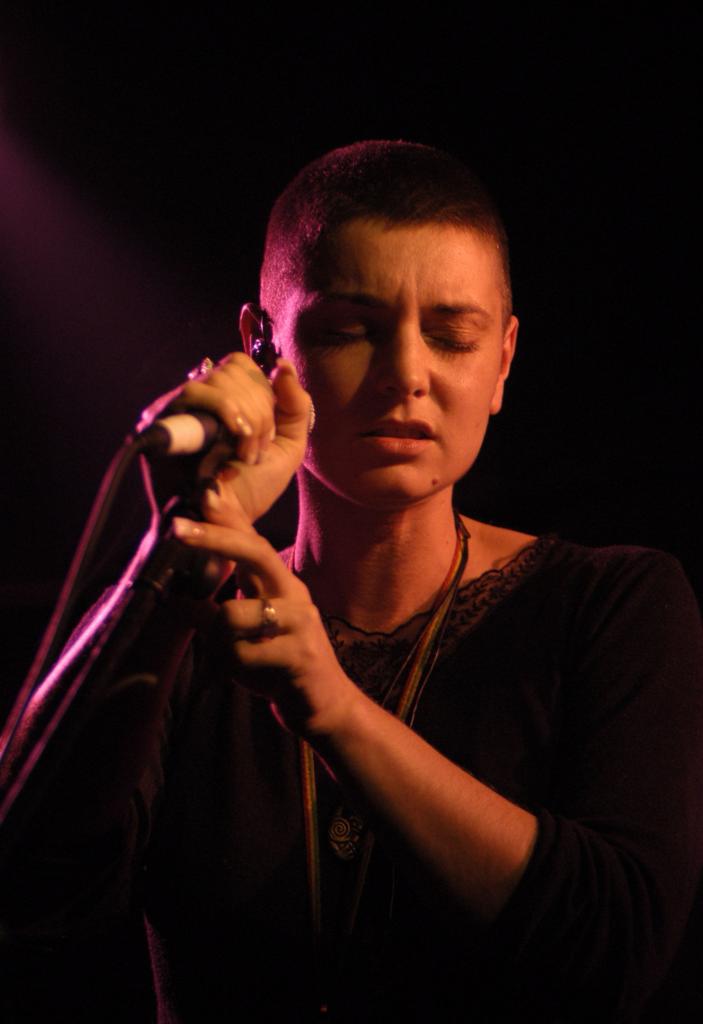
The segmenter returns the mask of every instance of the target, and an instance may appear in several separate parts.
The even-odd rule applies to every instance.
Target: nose
[[[377,346],[374,358],[376,384],[379,390],[386,394],[403,398],[412,397],[422,397],[430,392],[430,379],[429,351],[418,325],[411,322],[399,323]]]

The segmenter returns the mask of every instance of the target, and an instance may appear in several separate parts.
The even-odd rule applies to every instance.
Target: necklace
[[[433,605],[429,619],[416,640],[395,679],[387,691],[386,697],[396,688],[395,684],[405,676],[400,696],[393,714],[412,728],[420,699],[438,656],[442,639],[467,561],[469,533],[455,511],[456,543],[451,564]],[[300,739],[299,744],[301,775],[301,795],[303,811],[309,903],[315,953],[318,964],[322,930],[319,829],[314,753],[307,741]],[[366,828],[360,816],[340,806],[333,816],[328,832],[328,839],[336,855],[346,861],[359,860],[345,930],[347,938],[353,932],[374,842],[373,833]],[[289,569],[294,561],[291,553]]]

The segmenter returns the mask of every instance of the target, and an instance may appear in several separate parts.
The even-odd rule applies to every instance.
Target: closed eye
[[[471,353],[477,351],[479,347],[479,343],[475,340],[461,341],[445,336],[439,336],[433,335],[427,337],[428,344],[430,344],[434,347],[450,353]]]
[[[369,331],[364,327],[351,330],[344,330],[330,329],[323,332],[323,343],[340,344],[348,343],[363,340],[369,336]]]
[[[368,339],[373,340],[374,334],[369,328],[360,327],[351,330],[331,329],[326,330],[323,335],[322,343],[332,345],[342,345]],[[451,353],[473,353],[480,347],[476,340],[462,341],[447,336],[429,335],[424,338],[431,347]]]

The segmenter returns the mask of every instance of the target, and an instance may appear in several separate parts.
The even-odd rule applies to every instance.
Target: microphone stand
[[[32,720],[19,726],[7,752],[9,756],[0,785],[0,867],[4,863],[40,808],[51,783],[101,698],[107,691],[122,660],[136,642],[158,603],[164,600],[172,591],[186,593],[195,598],[212,596],[220,581],[220,561],[214,556],[187,548],[169,534],[170,517],[177,513],[193,516],[193,509],[181,503],[178,508],[169,510],[169,519],[161,523],[161,530],[148,533],[136,557],[143,565],[131,580],[128,569],[115,591],[97,610],[93,619],[79,635],[34,692]]]

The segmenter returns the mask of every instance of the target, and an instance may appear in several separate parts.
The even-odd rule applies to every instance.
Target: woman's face
[[[314,284],[294,288],[277,323],[275,341],[293,361],[315,404],[317,417],[304,465],[321,483],[351,501],[380,508],[396,508],[427,499],[451,487],[473,464],[485,435],[489,415],[498,412],[515,345],[517,320],[505,318],[502,270],[496,243],[469,230],[442,225],[400,226],[358,219],[343,226],[336,234],[323,270],[317,272]]]

